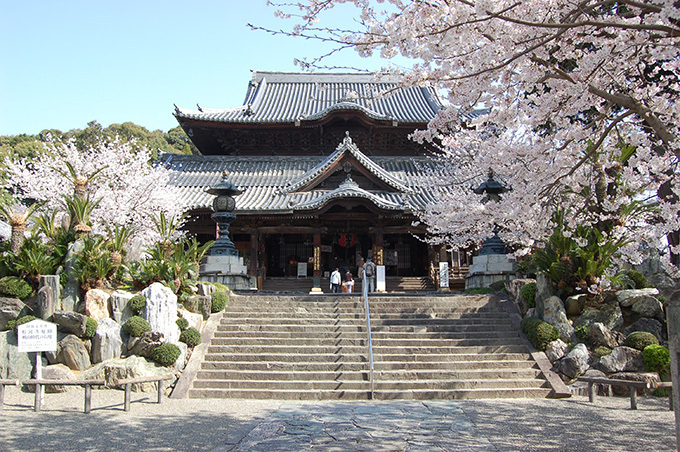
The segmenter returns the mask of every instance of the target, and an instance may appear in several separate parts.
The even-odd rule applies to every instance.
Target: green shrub
[[[628,277],[632,280],[635,286],[635,289],[642,289],[650,287],[647,278],[640,272],[636,270],[630,269],[625,272]]]
[[[88,317],[86,323],[86,327],[85,332],[83,337],[86,338],[92,338],[95,336],[98,325],[97,321],[90,317]]]
[[[179,327],[180,331],[184,331],[185,330],[189,327],[189,323],[187,319],[182,317],[179,317],[176,322],[177,326]]]
[[[0,295],[6,297],[17,298],[23,300],[31,296],[33,289],[29,283],[22,279],[16,276],[7,276],[0,279]]]
[[[540,351],[544,351],[549,343],[560,338],[560,333],[555,327],[537,318],[530,317],[522,320],[521,325],[521,329],[535,348]]]
[[[526,302],[528,308],[534,308],[535,306],[536,287],[536,282],[533,282],[526,284],[521,288],[520,293],[521,298]]]
[[[146,306],[146,298],[142,295],[135,295],[129,300],[128,305],[133,313],[138,316]]]
[[[19,318],[15,320],[8,321],[7,324],[7,328],[11,328],[15,331],[16,331],[18,326],[19,326],[37,319],[38,318],[32,315],[26,315],[24,316]]]
[[[627,336],[625,340],[624,345],[634,348],[641,351],[646,347],[650,345],[659,345],[658,339],[652,334],[648,332],[636,331],[631,333]]]
[[[612,351],[613,350],[605,346],[597,346],[593,351],[593,358],[599,358],[603,356],[609,355]]]
[[[216,291],[211,296],[211,312],[216,313],[222,311],[226,306],[229,300],[229,296],[227,292],[223,291]]]
[[[128,319],[124,325],[124,330],[129,336],[136,337],[140,337],[143,333],[152,331],[151,327],[148,321],[143,318],[139,316],[133,316]]]
[[[643,361],[647,370],[651,372],[657,372],[662,377],[670,371],[670,354],[668,349],[664,346],[652,344],[647,346],[643,349],[642,356]]]
[[[488,287],[484,287],[486,288],[470,288],[465,290],[464,293],[467,295],[479,295],[495,293],[497,291],[492,288]]]
[[[581,343],[588,343],[590,330],[590,326],[586,325],[580,325],[574,329],[576,335]]]
[[[201,343],[201,334],[195,327],[190,327],[184,330],[183,330],[179,337],[179,341],[184,342],[188,347],[192,348]]]
[[[179,347],[174,344],[168,343],[164,343],[151,351],[150,356],[151,359],[161,365],[167,367],[173,366],[181,354]]]

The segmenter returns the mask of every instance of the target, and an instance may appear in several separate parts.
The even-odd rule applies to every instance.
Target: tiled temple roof
[[[219,109],[207,109],[199,106],[197,110],[187,109],[175,106],[175,116],[179,119],[189,119],[212,122],[253,124],[270,123],[290,123],[320,119],[333,110],[354,110],[361,111],[373,119],[409,123],[428,123],[441,108],[442,104],[432,87],[415,87],[403,88],[398,85],[396,78],[385,76],[379,79],[373,74],[346,73],[330,74],[269,72],[254,72],[243,105],[235,108]]]
[[[426,157],[397,157],[385,156],[369,158],[362,154],[356,159],[378,179],[385,181],[391,190],[365,190],[349,178],[335,187],[322,189],[314,187],[306,191],[294,192],[292,188],[301,186],[319,174],[340,151],[346,152],[351,148],[356,155],[361,154],[354,145],[349,146],[346,139],[331,156],[286,157],[282,156],[206,156],[163,154],[159,163],[169,169],[171,173],[169,184],[178,188],[180,193],[178,201],[186,210],[209,209],[212,204],[213,196],[204,191],[209,187],[221,182],[223,172],[227,171],[229,180],[244,193],[236,197],[236,212],[241,214],[286,213],[315,210],[332,200],[347,198],[364,198],[384,210],[401,210],[408,212],[421,209],[434,200],[437,191],[447,188],[438,186],[433,177],[428,175],[425,169],[437,164]]]

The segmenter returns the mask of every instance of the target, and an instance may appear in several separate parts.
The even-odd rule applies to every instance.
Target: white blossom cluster
[[[132,144],[115,140],[111,142],[102,142],[83,151],[77,149],[74,142],[48,142],[44,152],[38,160],[27,159],[15,160],[8,158],[4,161],[9,175],[7,188],[18,197],[46,202],[42,210],[63,211],[64,196],[74,195],[74,180],[67,168],[66,162],[70,163],[78,176],[86,180],[87,195],[91,201],[99,201],[91,216],[93,234],[105,235],[107,226],[116,224],[134,228],[136,243],[148,244],[156,239],[154,221],[162,211],[169,216],[178,216],[182,213],[172,186],[168,186],[169,174],[167,168],[150,164],[151,152],[147,149],[133,149]]]
[[[608,221],[615,226],[606,232],[613,237],[628,236],[636,241],[624,249],[627,259],[639,262],[641,246],[659,249],[667,247],[666,234],[680,229],[679,204],[672,201],[680,196],[677,171],[680,152],[678,141],[680,78],[680,8],[675,0],[578,0],[440,0],[428,1],[313,0],[278,6],[299,11],[297,34],[304,37],[319,36],[342,47],[353,47],[362,55],[379,53],[386,58],[398,55],[418,62],[402,73],[404,86],[432,86],[441,91],[448,104],[426,129],[415,134],[413,138],[437,144],[447,168],[432,175],[440,181],[439,198],[421,216],[434,236],[456,249],[481,242],[499,224],[503,240],[522,248],[535,246],[550,233],[552,212],[558,207],[567,208],[569,225],[599,225]],[[479,203],[482,196],[471,192],[470,185],[481,182],[491,167],[511,189],[498,203]],[[359,9],[356,23],[343,30],[324,27],[316,21],[322,12],[340,4],[352,4]],[[483,106],[489,113],[464,122],[461,115]],[[656,213],[641,207],[658,202]],[[623,150],[634,148],[634,154],[625,160]]]

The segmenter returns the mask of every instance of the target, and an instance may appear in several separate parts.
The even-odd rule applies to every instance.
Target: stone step
[[[409,354],[405,353],[389,354],[384,353],[378,354],[374,352],[374,361],[377,365],[382,362],[391,363],[400,362],[404,363],[439,362],[457,362],[461,361],[468,362],[507,360],[517,361],[522,360],[530,360],[531,356],[528,352],[527,348],[517,347],[517,351],[498,351],[488,350],[484,352],[467,346],[464,350],[460,350],[460,353],[452,354]]]
[[[390,391],[437,390],[485,389],[539,389],[548,386],[546,380],[530,378],[528,379],[514,378],[512,379],[492,379],[486,380],[482,379],[472,380],[463,379],[461,380],[430,380],[392,381],[379,379],[375,381],[375,390],[380,391]]]
[[[297,400],[366,400],[370,399],[370,392],[367,390],[359,390],[355,391],[343,389],[344,390],[325,390],[303,391],[296,389],[283,390],[271,388],[265,390],[245,388],[238,389],[214,388],[207,388],[195,389],[189,391],[189,398],[230,398],[253,399]]]
[[[319,380],[332,381],[369,381],[369,371],[365,370],[336,372],[334,371],[315,371],[305,370],[291,371],[271,370],[263,371],[241,370],[220,370],[206,369],[198,371],[198,377],[202,380],[254,381],[267,381],[271,384],[278,387],[279,382],[292,381],[315,381]]]
[[[533,380],[543,383],[546,381],[538,379],[541,374],[541,370],[531,368],[501,369],[493,368],[491,369],[447,370],[442,369],[434,370],[412,369],[406,370],[402,369],[374,371],[376,381],[385,382],[395,381],[402,382],[406,381],[415,385],[416,381],[427,380],[449,380],[453,381],[472,380]]]
[[[350,362],[300,362],[270,361],[266,362],[256,361],[225,361],[204,361],[201,368],[205,370],[231,370],[236,369],[242,371],[268,371],[297,372],[301,371],[318,372],[341,372],[364,371],[368,369],[367,361],[348,363]],[[407,370],[421,370],[426,371],[431,370],[456,371],[495,369],[538,369],[538,365],[527,357],[523,360],[500,359],[494,360],[458,361],[404,362],[399,361],[391,362],[374,362],[374,371]]]
[[[359,338],[349,338],[344,335],[338,338],[308,338],[300,337],[282,338],[260,337],[214,337],[211,343],[213,345],[246,345],[257,344],[263,346],[276,346],[276,345],[301,347],[318,346],[326,347],[333,346],[359,346],[366,347],[368,343],[365,333]]]
[[[281,390],[318,391],[330,390],[337,391],[348,390],[355,391],[369,390],[369,385],[367,381],[355,380],[290,380],[273,382],[265,380],[226,380],[220,379],[216,380],[198,379],[194,383],[194,389],[210,388],[213,389],[231,389],[268,390],[272,389]]]
[[[376,390],[374,393],[374,400],[457,400],[480,399],[524,398],[547,398],[553,390],[549,388],[486,388],[484,389],[435,390],[426,390],[390,391]]]
[[[472,324],[504,323],[509,324],[510,320],[505,316],[471,317],[459,317],[455,316],[448,318],[413,318],[393,316],[381,318],[371,316],[371,323],[377,327],[408,326],[424,326],[428,327],[437,326],[450,326]],[[232,318],[226,317],[221,320],[220,325],[240,325],[244,323],[252,325],[274,324],[289,325],[336,325],[341,324],[345,325],[350,324],[363,324],[365,320],[364,316],[351,319],[347,318],[327,317],[294,317],[286,316],[274,320],[270,318],[262,317],[254,317]]]
[[[313,353],[297,353],[291,354],[290,352],[282,353],[207,353],[205,356],[205,361],[230,362],[275,362],[308,363],[359,363],[369,361],[365,353],[331,353],[327,354]]]
[[[292,325],[270,324],[272,325],[262,324],[257,325],[249,324],[234,324],[230,325],[219,325],[216,330],[216,336],[219,332],[220,338],[229,334],[240,333],[265,332],[277,334],[293,334],[297,335],[308,334],[321,334],[326,333],[330,334],[361,333],[365,335],[367,330],[366,325],[337,325],[332,327],[316,325]]]

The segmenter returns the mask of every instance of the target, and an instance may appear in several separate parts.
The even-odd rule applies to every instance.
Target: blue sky
[[[86,127],[89,121],[95,120],[104,126],[130,121],[152,130],[159,129],[166,131],[178,125],[173,116],[173,103],[186,108],[194,108],[197,103],[209,108],[226,108],[241,105],[252,70],[271,71],[300,71],[293,63],[294,57],[317,56],[328,50],[314,42],[271,35],[247,28],[248,23],[274,28],[286,27],[287,22],[274,16],[275,9],[262,0],[195,0],[191,2],[171,0],[140,0],[128,1],[36,0],[32,1],[0,0],[0,39],[3,56],[0,71],[0,135],[36,134],[45,129],[67,130]],[[387,65],[385,61],[361,59],[352,52],[344,52],[333,63],[375,70]],[[352,20],[351,13],[340,11],[331,16],[334,22],[345,23]]]

